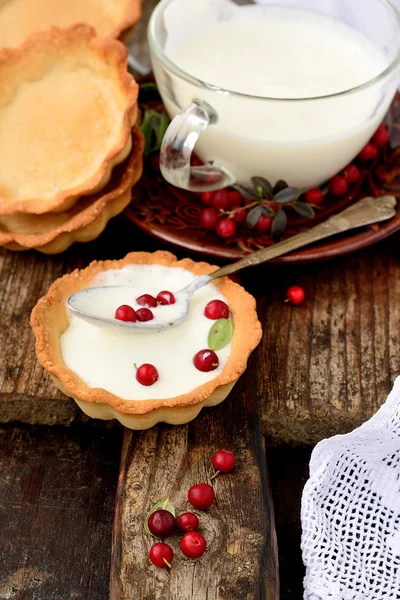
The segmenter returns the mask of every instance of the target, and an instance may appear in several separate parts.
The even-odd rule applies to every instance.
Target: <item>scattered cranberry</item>
[[[174,295],[169,291],[161,291],[157,296],[157,302],[162,305],[170,305],[175,304],[176,300]]]
[[[171,512],[164,510],[160,509],[155,511],[149,516],[148,521],[148,528],[153,535],[159,538],[164,538],[173,532],[175,528],[175,519]]]
[[[290,302],[294,305],[298,305],[300,304],[304,301],[305,297],[305,293],[303,289],[301,287],[297,286],[293,286],[288,289],[287,294],[287,300]]]
[[[206,541],[204,537],[199,533],[195,531],[190,531],[183,536],[180,543],[180,548],[184,555],[192,559],[199,558],[203,555],[206,550]]]
[[[188,500],[191,505],[195,508],[203,510],[208,508],[214,503],[215,497],[214,489],[208,484],[196,484],[189,489],[188,494]]]
[[[199,370],[203,372],[209,372],[215,370],[219,365],[219,361],[218,357],[215,352],[209,349],[205,349],[196,353],[193,359],[193,363],[195,367]]]
[[[152,295],[148,294],[146,294],[139,296],[136,300],[136,302],[141,306],[149,308],[153,308],[157,306],[157,300]]]
[[[306,202],[310,204],[317,205],[321,204],[324,199],[324,196],[320,188],[313,188],[308,190],[305,194],[305,198]]]
[[[270,230],[272,226],[273,219],[272,218],[265,215],[261,215],[255,227],[256,231],[264,233],[270,231]]]
[[[228,192],[229,201],[231,208],[242,205],[241,204],[243,199],[241,195],[238,191],[233,190]]]
[[[355,183],[360,179],[361,173],[360,175],[360,171],[358,168],[355,164],[351,163],[346,167],[344,171],[344,175],[348,182],[351,183]]]
[[[152,563],[156,566],[162,568],[167,567],[171,568],[171,564],[173,560],[173,551],[171,547],[167,544],[160,542],[158,542],[151,547],[149,553],[149,557]]]
[[[243,224],[246,222],[247,218],[247,211],[243,209],[236,211],[233,217],[234,221],[239,224]],[[232,207],[232,211],[233,210],[240,208],[239,206],[236,206]]]
[[[215,452],[212,458],[212,464],[218,472],[227,473],[233,470],[234,466],[235,468],[236,460],[234,454],[230,451],[224,450],[220,450]]]
[[[178,525],[181,530],[185,532],[197,530],[199,526],[199,522],[198,518],[194,513],[190,512],[186,512],[179,516],[178,521]]]
[[[332,194],[336,196],[341,196],[345,194],[348,190],[348,183],[347,179],[343,176],[339,175],[337,175],[330,180],[329,185],[329,189]]]
[[[227,189],[224,189],[214,192],[211,200],[211,204],[214,208],[225,211],[229,208],[230,204],[229,194]]]
[[[358,156],[360,160],[365,161],[369,161],[375,159],[378,155],[378,151],[377,147],[373,144],[372,143],[368,143],[361,151]]]
[[[229,315],[229,309],[228,305],[224,302],[220,300],[213,300],[208,303],[205,308],[204,313],[205,316],[210,319],[215,320],[222,318],[228,319]]]
[[[221,238],[226,239],[234,236],[236,232],[236,224],[232,219],[224,218],[217,223],[216,230],[217,233]]]
[[[211,231],[215,230],[218,222],[219,216],[217,209],[210,207],[211,208],[206,208],[201,212],[200,219],[201,226],[205,229]]]
[[[382,147],[388,144],[390,140],[390,138],[387,127],[382,123],[378,128],[372,138],[372,142],[378,147]]]
[[[127,305],[120,305],[122,306],[118,307],[115,313],[115,319],[123,321],[136,322],[137,320],[137,315],[135,311],[131,306]]]
[[[201,199],[203,204],[207,206],[209,206],[211,205],[211,201],[214,194],[214,192],[213,192],[207,191],[209,192],[203,192],[201,195]]]
[[[154,317],[152,311],[147,308],[141,308],[136,311],[136,314],[137,318],[140,322],[144,322],[152,320]]]
[[[136,378],[139,383],[145,386],[151,386],[159,379],[159,375],[157,370],[152,364],[145,363],[136,369]]]

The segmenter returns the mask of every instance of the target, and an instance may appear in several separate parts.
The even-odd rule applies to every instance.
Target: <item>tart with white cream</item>
[[[120,318],[117,312],[121,306],[129,306],[134,313],[133,320],[143,310],[149,311],[155,319],[173,319],[179,307],[169,301],[174,293],[189,284],[196,276],[209,273],[217,269],[211,265],[186,259],[179,261],[169,252],[142,253],[130,253],[121,261],[94,262],[85,269],[76,271],[57,280],[51,287],[47,295],[40,300],[32,312],[31,324],[36,337],[36,350],[39,361],[66,395],[73,397],[84,412],[92,417],[104,419],[116,418],[123,424],[134,429],[145,429],[159,422],[179,424],[192,420],[204,406],[212,406],[222,402],[245,369],[249,355],[261,339],[261,327],[257,317],[254,298],[240,286],[227,278],[220,279],[198,290],[192,298],[188,319],[180,325],[158,332],[127,333],[99,328],[67,313],[65,302],[69,295],[79,290],[94,286],[133,285],[136,298],[116,297],[111,307],[103,299],[99,289],[95,312]],[[210,330],[216,322],[221,306],[227,307],[223,315],[233,327],[233,335],[217,347],[213,353],[217,358],[209,361]],[[139,298],[155,288],[164,293],[152,305]],[[155,368],[156,374],[148,366]]]

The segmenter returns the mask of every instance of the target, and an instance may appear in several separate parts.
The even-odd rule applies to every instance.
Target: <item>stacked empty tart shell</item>
[[[62,252],[75,241],[85,242],[97,237],[111,218],[122,211],[130,202],[132,186],[140,179],[142,168],[143,139],[138,127],[137,84],[127,70],[127,52],[122,43],[116,40],[97,36],[95,31],[90,25],[75,25],[65,29],[53,28],[32,35],[18,47],[0,49],[0,245],[16,251],[33,248],[46,253]]]

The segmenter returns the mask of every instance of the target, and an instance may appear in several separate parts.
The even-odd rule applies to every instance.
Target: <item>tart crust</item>
[[[125,162],[115,167],[110,181],[102,191],[94,195],[83,197],[70,211],[59,213],[49,213],[45,215],[30,215],[22,214],[0,217],[0,245],[12,250],[20,250],[35,249],[50,255],[66,250],[75,241],[90,241],[96,238],[103,230],[110,219],[124,210],[131,200],[131,189],[138,181],[142,172],[142,157],[144,145],[144,138],[139,129],[135,128],[132,132],[132,150]]]
[[[119,41],[96,37],[94,29],[87,25],[77,25],[65,30],[55,28],[32,36],[20,48],[0,50],[0,121],[2,125],[0,132],[0,214],[30,213],[39,214],[69,210],[80,196],[96,193],[108,183],[113,167],[127,158],[132,146],[131,129],[138,119],[137,99],[139,86],[127,71],[127,50]]]
[[[0,31],[2,31],[1,44],[6,47],[14,47],[20,45],[31,35],[37,32],[46,30],[53,26],[64,28],[81,23],[86,23],[92,26],[100,37],[116,38],[132,27],[139,21],[141,14],[141,0],[8,0],[0,4]]]
[[[63,363],[60,346],[60,337],[67,328],[69,323],[65,302],[70,294],[89,285],[95,275],[105,270],[118,269],[130,264],[155,264],[183,268],[197,275],[208,274],[219,268],[204,262],[195,262],[190,259],[178,260],[173,254],[163,251],[158,251],[154,253],[136,252],[128,254],[123,260],[94,261],[84,270],[77,270],[55,281],[45,296],[39,300],[31,314],[31,325],[36,338],[36,351],[39,362],[47,370],[58,387],[67,395],[74,398],[83,411],[90,416],[102,419],[116,418],[125,425],[133,429],[145,429],[161,421],[177,424],[187,422],[194,418],[204,405],[214,405],[223,401],[236,381],[246,368],[249,355],[258,344],[261,338],[261,326],[257,316],[254,298],[239,285],[227,278],[223,278],[214,282],[229,303],[234,325],[231,354],[223,370],[217,377],[185,394],[165,399],[138,400],[127,400],[119,397],[102,388],[91,388],[73,371]]]

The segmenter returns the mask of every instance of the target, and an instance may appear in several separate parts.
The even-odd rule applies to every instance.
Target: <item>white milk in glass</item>
[[[384,71],[389,61],[382,51],[362,33],[333,18],[299,9],[250,5],[242,7],[219,24],[194,32],[183,41],[167,40],[166,53],[181,69],[200,80],[231,91],[261,97],[257,100],[200,89],[182,80],[173,79],[173,95],[162,93],[168,111],[172,117],[196,98],[206,101],[217,111],[220,120],[201,134],[195,152],[204,160],[217,160],[234,173],[238,181],[247,181],[252,175],[262,175],[273,181],[284,179],[294,186],[309,188],[321,184],[350,162],[372,135],[383,118],[391,99],[390,93],[382,104],[382,86],[372,86],[357,92],[326,98],[321,97],[350,90],[369,81]],[[196,2],[190,4],[192,12],[196,10]]]

